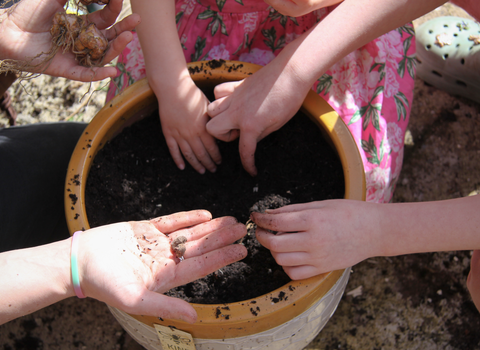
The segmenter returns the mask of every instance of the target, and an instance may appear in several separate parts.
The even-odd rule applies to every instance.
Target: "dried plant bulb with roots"
[[[75,54],[76,58],[81,65],[89,67],[97,66],[101,65],[106,52],[108,49],[108,41],[102,33],[97,28],[94,23],[88,23],[86,16],[78,16],[74,14],[70,14],[59,12],[55,14],[52,27],[50,32],[52,36],[52,40],[54,44],[54,50],[63,47],[64,52],[70,50]]]
[[[62,12],[57,12],[54,16],[50,33],[52,37],[52,48],[47,52],[43,52],[34,57],[29,58],[23,61],[11,60],[7,59],[0,62],[0,74],[12,72],[16,74],[21,79],[27,79],[42,73],[48,66],[50,62],[61,49],[65,52],[69,51],[73,53],[80,65],[87,67],[99,67],[103,65],[103,60],[109,47],[109,43],[103,33],[98,29],[94,23],[89,22],[88,17],[84,15]],[[95,3],[103,5],[108,4],[110,0],[79,0],[76,3],[77,7]],[[35,71],[39,73],[28,73]]]

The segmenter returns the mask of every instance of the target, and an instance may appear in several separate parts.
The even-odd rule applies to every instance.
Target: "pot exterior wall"
[[[194,338],[195,346],[197,350],[240,350],[249,349],[254,350],[268,347],[273,350],[298,350],[302,349],[306,346],[315,338],[331,317],[335,311],[339,303],[347,284],[350,273],[350,267],[344,271],[342,275],[331,289],[313,306],[298,316],[287,322],[279,326],[269,330],[252,335],[243,337],[222,339],[206,339]],[[140,344],[148,350],[169,350],[163,348],[157,335],[155,328],[147,325],[137,320],[128,314],[113,307],[109,307],[111,312],[117,320],[130,335]]]

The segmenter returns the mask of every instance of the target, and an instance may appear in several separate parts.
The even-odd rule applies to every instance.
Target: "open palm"
[[[84,232],[80,238],[79,261],[82,290],[87,295],[130,313],[169,318],[178,318],[191,322],[195,321],[196,314],[193,308],[185,301],[160,294],[172,288],[195,280],[215,271],[224,266],[244,258],[247,253],[244,246],[233,243],[245,235],[246,231],[245,226],[238,223],[232,216],[210,220],[211,216],[208,211],[197,210],[174,214],[147,221],[113,224]],[[179,235],[186,238],[186,250],[182,262],[172,251],[171,244]]]

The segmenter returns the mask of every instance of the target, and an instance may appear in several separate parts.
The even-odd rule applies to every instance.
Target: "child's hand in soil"
[[[245,257],[247,252],[244,246],[233,243],[245,235],[247,229],[233,218],[227,217],[211,220],[211,215],[208,211],[199,210],[173,214],[148,221],[121,223],[95,228],[82,233],[79,238],[78,260],[79,264],[80,285],[84,294],[130,313],[195,322],[196,313],[192,306],[185,301],[160,294],[174,287],[191,282]],[[172,252],[171,244],[178,236],[184,236],[187,240],[185,244],[186,249],[183,262]]]
[[[209,101],[201,90],[197,87],[189,76],[184,79],[181,79],[179,85],[166,91],[157,94],[159,102],[159,112],[162,126],[162,130],[171,155],[178,168],[185,169],[185,164],[182,154],[191,166],[198,172],[203,174],[207,168],[210,172],[216,172],[216,165],[221,163],[221,156],[215,138],[207,132],[206,125],[210,118],[207,114],[207,108]]]
[[[0,10],[0,59],[10,59],[18,61],[26,61],[42,53],[51,52],[52,44],[52,38],[50,30],[55,12],[64,11],[63,7],[67,0],[54,1],[46,0],[22,0],[15,6],[6,10]],[[134,14],[113,25],[122,8],[122,0],[112,0],[105,8],[88,15],[89,21],[96,24],[106,37],[109,42],[109,48],[103,61],[104,64],[108,63],[122,52],[125,47],[133,38],[131,32],[140,21],[140,17]],[[101,80],[116,75],[116,69],[112,67],[83,67],[79,65],[72,53],[60,50],[52,60],[45,70],[33,71],[85,82]],[[40,57],[32,63],[40,63],[44,57]]]
[[[255,212],[251,214],[252,220],[257,224],[256,237],[261,244],[270,250],[277,263],[282,266],[287,274],[294,280],[308,278],[326,272],[349,267],[369,257],[376,256],[379,249],[379,239],[374,238],[373,234],[378,231],[375,222],[375,204],[350,200],[329,200],[302,204],[291,205],[261,213]],[[269,231],[278,232],[275,234]]]
[[[217,86],[214,91],[216,100],[208,106],[208,113],[212,118],[207,125],[208,132],[215,137],[226,142],[234,140],[239,136],[239,151],[244,169],[254,177],[257,173],[255,165],[255,152],[257,143],[269,134],[279,129],[292,118],[299,109],[311,85],[306,85],[302,82],[296,81],[290,69],[272,62],[242,81],[225,83]]]

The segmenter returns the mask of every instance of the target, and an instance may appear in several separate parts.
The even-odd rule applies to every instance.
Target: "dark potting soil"
[[[283,198],[285,202],[275,207],[288,203],[293,204],[327,199],[344,198],[344,178],[341,164],[335,152],[324,139],[319,128],[307,117],[300,112],[282,128],[259,142],[255,156],[258,175],[252,178],[242,167],[238,151],[238,141],[227,143],[218,141],[223,161],[215,173],[199,174],[188,165],[183,172],[176,167],[170,155],[163,136],[157,112],[127,128],[110,142],[96,155],[88,177],[86,189],[86,206],[88,218],[91,227],[122,221],[143,220],[176,212],[197,209],[208,209],[214,217],[233,216],[240,222],[247,223],[252,207],[262,210],[273,199]],[[290,279],[275,261],[268,250],[259,244],[253,233],[246,236],[243,241],[249,252],[246,258],[192,283],[177,288],[166,293],[194,303],[215,304],[243,301],[272,291],[288,283]]]

